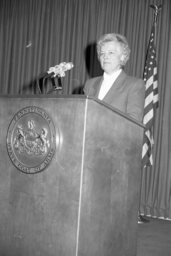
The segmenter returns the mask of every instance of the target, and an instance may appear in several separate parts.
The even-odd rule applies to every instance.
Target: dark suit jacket
[[[132,117],[141,122],[143,117],[144,104],[145,90],[144,80],[129,76],[123,71],[122,71],[104,98],[103,101],[112,106],[118,109]],[[98,98],[97,97],[104,77],[100,76],[87,80],[87,81],[84,87],[84,91],[85,95],[94,97]]]

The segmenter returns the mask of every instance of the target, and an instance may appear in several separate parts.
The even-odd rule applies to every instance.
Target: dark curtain
[[[157,51],[160,102],[160,106],[157,112],[155,124],[155,134],[154,163],[153,167],[142,170],[141,200],[140,198],[140,213],[160,217],[171,218],[171,159],[170,155],[171,149],[170,142],[171,134],[170,130],[171,122],[170,108],[171,96],[171,22],[171,0],[129,0],[0,0],[0,94],[36,94],[40,93],[36,82],[39,77],[51,67],[62,62],[73,62],[74,66],[72,70],[66,72],[66,76],[62,79],[63,89],[62,94],[81,93],[83,85],[87,78],[95,76],[102,72],[98,63],[95,50],[95,42],[102,34],[113,32],[124,34],[127,38],[132,50],[130,60],[126,67],[126,72],[133,76],[143,77],[143,72],[146,52],[153,20],[154,10],[150,8],[150,4],[162,4],[162,8],[159,14],[157,24],[157,41],[156,45]]]

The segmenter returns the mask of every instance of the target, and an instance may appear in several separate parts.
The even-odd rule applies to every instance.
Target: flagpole
[[[154,10],[154,14],[153,23],[155,28],[155,32],[156,30],[157,23],[158,15],[162,7],[162,5],[158,5],[154,4],[149,6]],[[154,39],[156,45],[156,32],[155,34],[155,38]]]

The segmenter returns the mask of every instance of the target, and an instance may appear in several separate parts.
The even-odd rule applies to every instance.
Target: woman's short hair
[[[122,52],[123,56],[123,59],[121,65],[124,66],[128,60],[129,59],[131,50],[130,49],[126,38],[125,37],[125,36],[119,34],[111,33],[109,34],[105,34],[102,36],[100,38],[97,43],[96,48],[97,46],[97,51],[98,57],[100,56],[101,48],[105,43],[110,42],[118,42],[120,45],[122,49],[123,53]]]

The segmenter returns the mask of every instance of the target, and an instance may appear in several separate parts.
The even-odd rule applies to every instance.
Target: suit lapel
[[[122,71],[115,81],[112,86],[108,92],[105,96],[103,100],[110,103],[110,102],[113,98],[114,95],[117,90],[121,88],[121,87],[124,83],[125,80],[127,76],[125,72],[123,71]]]
[[[93,85],[92,89],[93,89],[92,95],[93,93],[92,97],[93,96],[98,98],[98,96],[102,82],[103,82],[103,77],[98,77],[94,84]]]

